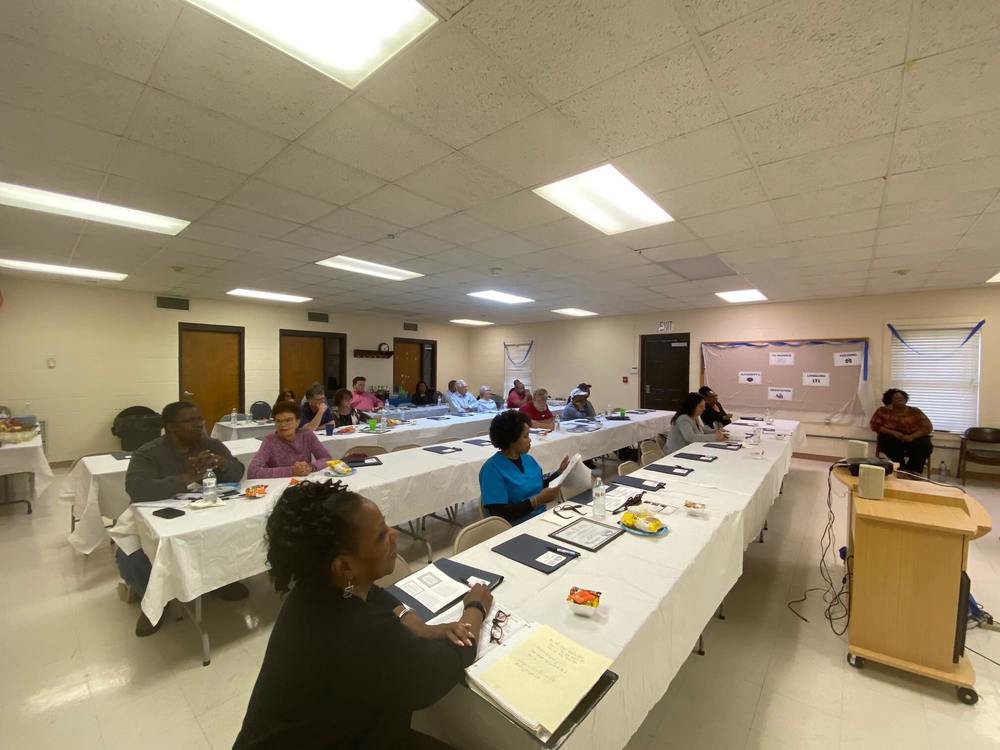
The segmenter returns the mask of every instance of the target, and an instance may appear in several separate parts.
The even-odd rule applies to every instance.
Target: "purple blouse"
[[[275,432],[263,438],[261,446],[249,464],[247,476],[251,479],[290,477],[293,475],[292,466],[299,461],[309,462],[316,470],[322,469],[331,456],[312,430],[299,429],[296,433],[293,441],[289,443]]]

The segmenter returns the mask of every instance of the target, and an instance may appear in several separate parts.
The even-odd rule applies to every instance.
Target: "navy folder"
[[[674,454],[675,459],[676,458],[704,462],[714,462],[719,457],[700,454],[683,452]]]
[[[465,443],[484,447],[493,445],[489,439],[481,438],[473,438],[475,439],[464,440]]]
[[[654,491],[664,488],[665,484],[661,482],[655,482],[651,480],[646,480],[633,476],[625,476],[613,478],[611,485],[623,485],[639,489],[645,491]],[[656,486],[647,486],[647,481]]]
[[[562,561],[551,565],[539,562],[538,558],[552,551],[552,547],[563,547],[561,545],[526,534],[522,534],[493,548],[492,551],[539,571],[548,574],[560,568],[571,560],[577,558],[579,554],[572,556],[563,555]]]
[[[380,459],[376,456],[370,456],[365,458],[343,458],[344,462],[349,466],[353,468],[381,465],[382,463]]]
[[[702,444],[707,447],[731,451],[736,451],[741,449],[741,444],[735,443],[709,443],[707,442]]]
[[[644,469],[677,476],[686,476],[695,470],[687,467],[654,464],[650,464],[643,467]]]
[[[448,454],[461,451],[462,449],[455,446],[448,446],[443,445],[439,446],[430,446],[422,448],[426,451],[441,454]]]

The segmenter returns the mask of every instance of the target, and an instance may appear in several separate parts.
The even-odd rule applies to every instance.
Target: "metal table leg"
[[[180,606],[188,615],[197,632],[199,633],[201,641],[202,662],[204,666],[208,666],[211,661],[211,656],[209,635],[202,625],[202,601],[203,597],[199,596],[193,602],[194,606],[193,610],[188,606],[192,603],[179,602]]]
[[[12,479],[19,474],[4,475],[4,493],[2,498],[0,498],[0,505],[10,505],[24,503],[27,507],[27,515],[33,514],[33,508],[30,498],[34,498],[34,482],[35,478],[33,472],[29,476],[29,487],[28,498],[14,499],[10,499],[12,492]]]

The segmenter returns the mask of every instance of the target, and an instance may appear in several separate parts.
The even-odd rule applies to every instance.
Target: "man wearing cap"
[[[596,417],[596,411],[589,400],[589,392],[580,388],[575,388],[570,395],[569,402],[563,411],[562,420],[567,421],[576,419],[591,418]]]
[[[468,385],[465,380],[460,379],[455,380],[455,392],[449,395],[449,402],[450,412],[454,414],[469,413],[478,411],[478,403],[476,397],[469,392]]]
[[[494,412],[498,411],[496,402],[493,398],[492,389],[487,385],[481,385],[479,389],[479,398],[477,402],[478,411],[483,412]]]
[[[588,398],[592,388],[591,384],[580,382],[573,391],[578,390],[585,392],[587,394]],[[570,404],[572,401],[572,390],[571,395],[567,400],[567,404]]]

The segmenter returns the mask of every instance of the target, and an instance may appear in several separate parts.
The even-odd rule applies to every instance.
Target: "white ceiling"
[[[583,307],[608,315],[726,304],[712,293],[757,286],[773,301],[980,285],[1000,269],[1000,3],[995,0],[472,0],[426,0],[443,21],[352,91],[222,22],[177,0],[8,0],[0,4],[0,179],[190,219],[192,225],[174,239],[0,206],[0,256],[128,272],[123,288],[215,299],[237,286],[312,296],[309,309],[365,310],[417,319],[477,318],[506,322],[553,319],[552,308]],[[672,223],[609,238],[534,195],[529,188],[611,161],[677,219]],[[390,282],[313,265],[338,252],[427,274],[412,281]],[[534,297],[537,303],[510,307],[466,297],[486,287]],[[689,281],[667,267],[676,260],[690,279],[727,265],[734,275]]]

